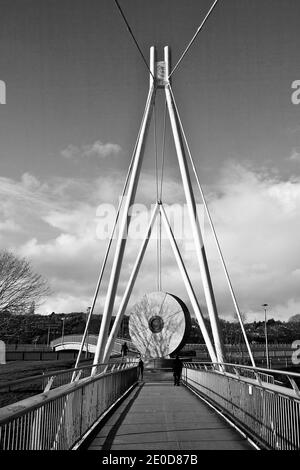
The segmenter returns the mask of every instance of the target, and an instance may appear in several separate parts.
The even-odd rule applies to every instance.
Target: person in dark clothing
[[[127,344],[125,341],[122,346],[121,351],[123,357],[126,356],[127,356],[128,348]]]
[[[181,375],[182,371],[182,363],[178,355],[176,355],[176,359],[174,360],[173,367],[174,385],[175,386],[179,386],[180,384]]]
[[[143,380],[143,379],[144,363],[142,359],[141,357],[140,360],[138,364],[139,370],[139,376],[141,376],[141,380]]]

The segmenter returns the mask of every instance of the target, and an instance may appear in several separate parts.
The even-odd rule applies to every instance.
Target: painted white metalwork
[[[198,302],[192,285],[183,261],[170,225],[165,211],[163,206],[161,203],[160,208],[160,212],[162,216],[162,220],[167,234],[170,241],[173,252],[176,260],[192,306],[198,322],[211,359],[214,362],[216,362],[216,353],[206,328],[200,306]]]
[[[109,325],[112,315],[117,289],[121,267],[127,239],[127,230],[130,220],[129,213],[129,209],[134,200],[137,188],[144,150],[146,135],[149,127],[155,95],[154,86],[150,86],[147,102],[136,149],[126,197],[124,198],[123,213],[121,218],[115,252],[106,296],[97,346],[94,359],[94,363],[103,362],[105,347],[107,341]],[[151,48],[151,52],[152,62],[154,59],[154,48]],[[154,63],[151,63],[151,71],[154,67]],[[97,369],[93,368],[92,373],[93,375]]]
[[[191,182],[184,147],[180,130],[178,118],[169,85],[166,85],[165,90],[166,98],[174,141],[185,194],[189,215],[201,276],[205,296],[211,324],[214,341],[217,357],[219,362],[224,362],[224,349],[222,344],[216,304],[208,264],[199,221],[198,219],[196,205]],[[165,55],[166,69],[169,70],[170,54],[169,48],[165,46],[164,51]]]
[[[103,362],[107,362],[110,358],[111,352],[115,343],[115,339],[118,333],[122,318],[126,310],[130,296],[144,256],[151,234],[154,222],[155,222],[158,210],[158,204],[156,204],[155,208],[154,208],[146,234],[138,255],[130,277],[124,294],[116,317],[110,334],[106,345],[103,360]]]
[[[138,369],[136,364],[128,363],[122,363],[122,370],[115,370],[79,380],[24,400],[0,409],[0,450],[67,450],[72,448],[91,427],[130,387],[136,383],[138,375]]]
[[[202,363],[191,363],[185,362],[182,377],[185,384],[205,398],[230,419],[262,448],[278,450],[300,450],[300,403],[299,390],[294,388],[293,383],[300,381],[300,374],[259,368],[249,367],[233,364],[222,364],[226,369],[226,373],[221,373],[215,369],[220,364]],[[286,387],[282,383],[278,385],[278,376],[287,380]],[[293,387],[288,388],[288,382]]]
[[[115,336],[122,317],[124,315],[129,298],[142,257],[144,248],[142,248],[129,282],[111,335],[108,341],[108,329],[112,314],[126,242],[126,230],[130,220],[128,212],[130,205],[134,199],[137,187],[146,136],[150,121],[157,88],[164,88],[166,96],[166,101],[172,128],[176,151],[189,213],[205,296],[210,317],[215,348],[209,344],[208,348],[212,358],[216,358],[220,362],[224,362],[224,354],[218,319],[217,309],[202,236],[199,222],[197,216],[196,206],[189,174],[186,156],[181,134],[176,107],[170,91],[170,56],[169,47],[164,48],[164,62],[156,62],[156,48],[150,47],[150,88],[144,116],[134,158],[126,199],[123,209],[123,214],[107,292],[94,362],[103,362],[108,360],[111,348],[113,335]],[[205,334],[205,341],[209,340],[208,335]],[[203,329],[204,321],[200,327]],[[161,205],[161,200],[156,202]],[[197,318],[201,317],[197,313]],[[95,374],[95,369],[91,372]]]
[[[199,190],[204,206],[216,245],[219,256],[224,272],[225,276],[235,309],[241,328],[247,348],[250,359],[253,367],[256,365],[254,359],[250,345],[247,336],[242,317],[228,272],[220,245],[213,222],[210,213],[199,178],[193,159],[191,151],[189,146],[179,114],[174,95],[171,86],[169,86],[170,93],[171,93],[181,131],[187,151],[195,176]]]

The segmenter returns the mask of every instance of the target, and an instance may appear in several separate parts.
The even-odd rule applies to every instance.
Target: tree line
[[[45,344],[50,343],[53,339],[66,335],[83,334],[85,327],[87,318],[87,314],[83,312],[63,313],[53,313],[50,315],[21,315],[11,314],[7,312],[0,312],[0,339],[7,343],[22,344]],[[287,322],[277,321],[270,319],[267,323],[268,340],[270,344],[283,343],[288,344],[300,339],[300,322]],[[239,323],[237,322],[229,322],[221,319],[220,323],[224,344],[242,344],[244,341]],[[245,324],[246,333],[250,343],[265,343],[264,322],[255,322]],[[205,343],[200,328],[195,318],[191,318],[191,328],[186,339],[186,343]],[[101,323],[102,315],[94,315],[90,322],[88,332],[91,334],[98,335]],[[128,324],[129,324],[129,316],[125,315],[119,330],[119,336],[130,339]],[[210,333],[210,323],[208,319],[205,319],[206,327]],[[113,316],[110,327],[112,326],[114,320]]]
[[[35,315],[35,309],[42,304],[44,298],[51,292],[47,282],[43,277],[35,272],[28,260],[17,256],[7,250],[0,251],[0,339],[8,343],[33,343],[46,344],[58,336],[73,334],[82,334],[85,328],[87,313],[79,312],[67,313],[53,313],[49,315]],[[268,343],[290,343],[300,338],[300,313],[292,317],[286,322],[269,319],[267,323]],[[244,342],[239,322],[229,322],[220,318],[220,325],[224,344],[239,344]],[[265,339],[265,325],[263,321],[257,321],[245,323],[245,327],[249,341],[253,343],[263,343]],[[205,343],[196,319],[192,317],[191,326],[187,339],[187,343]],[[89,326],[89,334],[98,334],[101,322],[101,315],[94,315]],[[119,336],[129,339],[129,318],[126,314],[121,324]],[[210,321],[206,317],[205,321],[207,329],[211,334]]]

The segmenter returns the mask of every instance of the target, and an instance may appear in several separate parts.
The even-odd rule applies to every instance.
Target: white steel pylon
[[[202,313],[193,288],[187,272],[169,222],[163,204],[160,202],[155,205],[150,222],[135,263],[124,294],[110,334],[106,345],[103,359],[103,363],[108,362],[123,316],[126,310],[131,293],[137,276],[150,238],[154,223],[157,217],[158,211],[161,215],[175,258],[189,297],[192,306],[197,319],[205,342],[212,362],[218,362],[213,345],[206,328]]]
[[[137,142],[134,152],[126,197],[124,198],[123,214],[120,222],[114,257],[110,275],[101,324],[94,360],[94,365],[105,362],[109,359],[114,339],[117,333],[120,322],[124,313],[146,248],[153,224],[159,209],[180,270],[209,352],[213,362],[224,362],[224,349],[221,336],[217,310],[200,224],[198,219],[194,194],[189,173],[187,160],[180,125],[180,120],[173,96],[170,80],[170,51],[168,45],[164,49],[164,61],[157,62],[155,46],[150,48],[150,83],[148,96]],[[157,202],[146,236],[141,248],[129,281],[109,338],[108,331],[113,312],[120,272],[125,250],[127,229],[130,222],[129,209],[134,200],[139,179],[148,129],[151,119],[156,92],[158,88],[164,89],[169,116],[188,210],[205,297],[211,325],[214,347],[212,344],[207,333],[200,309],[185,268],[164,210],[161,201]],[[95,366],[92,373],[96,373]]]

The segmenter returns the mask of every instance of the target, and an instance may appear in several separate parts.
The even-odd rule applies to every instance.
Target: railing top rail
[[[244,369],[260,372],[262,372],[266,374],[270,374],[284,375],[288,377],[290,376],[298,378],[300,378],[300,373],[285,371],[278,369],[269,369],[244,365],[232,363],[211,362],[195,361],[184,361],[184,364],[194,364],[192,365],[198,364],[207,365],[226,366],[230,366],[235,368]]]
[[[83,335],[82,334],[78,334],[76,335],[64,335],[64,337],[61,336],[54,339],[50,342],[50,346],[53,347],[60,345],[72,343],[81,343]],[[115,342],[119,347],[125,340],[130,350],[137,351],[137,349],[133,343],[133,342],[127,339],[117,338],[116,338]],[[97,344],[98,336],[99,335],[89,334],[86,338],[85,343],[86,341],[89,345],[93,346]]]
[[[275,348],[278,347],[291,347],[291,343],[269,343],[270,346]],[[226,343],[225,342],[224,347],[239,347],[246,348],[246,345],[243,343],[237,343],[229,344],[231,343]],[[192,346],[195,347],[199,347],[206,348],[206,347],[205,343],[186,343],[184,347],[183,348]],[[254,343],[256,344],[251,344],[252,347],[258,347],[265,348],[265,343]]]
[[[58,371],[54,370],[51,372],[46,373],[19,379],[18,379],[0,384],[0,389],[1,389],[25,383],[47,378],[54,376],[58,376],[66,373],[70,373],[82,370],[89,369],[100,366],[112,365],[117,364],[117,365],[124,364],[128,364],[132,365],[137,364],[137,361],[131,361],[129,362],[122,362],[116,363],[118,362],[99,363],[95,365],[91,364],[90,365],[80,366],[76,368],[63,369]]]
[[[128,367],[125,369],[116,370],[100,373],[93,376],[86,377],[78,381],[75,381],[36,395],[6,406],[0,409],[0,426],[8,422],[12,419],[18,418],[28,413],[28,410],[33,411],[49,402],[53,401],[58,398],[66,396],[71,392],[84,387],[88,384],[105,378],[106,376],[124,373],[133,368],[132,363],[128,363]]]

